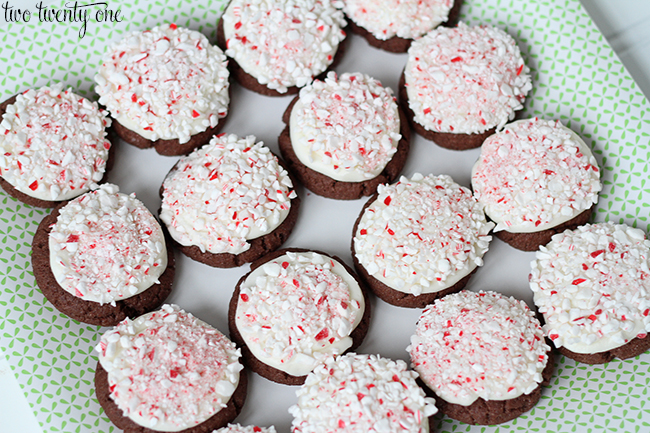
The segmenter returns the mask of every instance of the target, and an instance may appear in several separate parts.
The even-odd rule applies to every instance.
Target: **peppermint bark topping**
[[[8,105],[0,123],[0,175],[18,191],[41,200],[58,201],[70,199],[91,189],[103,177],[111,144],[106,138],[106,129],[112,123],[96,104],[67,90],[62,90],[62,84],[51,87],[43,87],[37,90],[31,89],[17,96],[13,104]]]
[[[115,305],[115,302],[135,296],[155,284],[167,265],[167,255],[164,236],[161,227],[146,207],[135,196],[118,193],[118,186],[107,184],[70,202],[62,208],[49,236],[50,266],[59,285],[69,293],[84,300]]]
[[[99,102],[107,107],[113,117],[123,125],[149,140],[166,139],[178,139],[181,144],[189,141],[190,137],[216,125],[227,113],[229,102],[229,74],[225,55],[218,47],[210,45],[206,37],[199,33],[170,24],[156,27],[142,32],[132,32],[110,47],[104,55],[99,72],[95,77],[97,84],[96,90],[100,97]]]
[[[408,51],[409,57],[404,72],[409,105],[414,114],[414,119],[427,130],[448,133],[481,133],[495,127],[499,129],[514,117],[514,111],[522,109],[526,94],[532,87],[528,69],[513,38],[502,30],[490,26],[470,27],[461,22],[455,28],[437,28],[414,42]]]
[[[242,426],[239,424],[229,424],[228,426],[217,430],[213,431],[213,433],[276,433],[276,429],[272,426],[268,427],[248,426]]]
[[[237,254],[249,249],[251,245],[247,241],[269,233],[282,223],[288,214],[291,205],[290,200],[296,196],[287,173],[279,164],[277,159],[262,142],[255,143],[255,137],[251,136],[241,139],[234,135],[221,134],[215,137],[206,145],[180,160],[164,181],[160,218],[167,226],[172,237],[182,245],[197,245],[203,252]]]
[[[324,81],[317,80],[300,90],[300,98],[292,110],[290,123],[291,141],[296,154],[303,164],[336,180],[351,182],[365,181],[379,175],[396,151],[400,138],[400,121],[397,106],[390,88],[384,88],[379,81],[360,73],[345,73],[338,78],[335,72],[330,72]]]
[[[536,260],[531,263],[530,286],[534,294],[534,301],[545,318],[545,332],[557,347],[563,346],[573,352],[590,354],[602,352],[622,346],[636,337],[643,339],[650,330],[650,243],[642,230],[614,223],[600,223],[585,226],[553,236],[552,241],[536,253]]]
[[[352,353],[337,357],[331,357],[307,376],[306,383],[297,391],[298,403],[288,409],[293,416],[292,433],[320,433],[337,431],[374,432],[382,433],[401,432],[428,433],[428,417],[437,412],[433,399],[425,398],[424,393],[415,381],[417,374],[407,369],[406,363],[400,360],[395,361],[374,355],[357,355]]]

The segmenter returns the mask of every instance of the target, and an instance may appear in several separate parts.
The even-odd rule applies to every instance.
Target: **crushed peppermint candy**
[[[358,355],[350,353],[339,357],[331,357],[307,376],[306,383],[296,392],[298,399],[297,404],[290,407],[288,412],[295,417],[292,423],[292,433],[323,433],[336,431],[390,433],[400,432],[425,433],[429,431],[428,417],[437,412],[434,399],[425,397],[423,390],[415,382],[417,374],[407,368],[406,362],[399,360],[395,361],[375,355]]]
[[[596,203],[601,189],[599,166],[590,150],[578,135],[558,121],[550,121],[535,118],[507,124],[504,130],[487,138],[481,148],[481,155],[473,169],[472,185],[476,199],[485,205],[485,212],[496,224],[495,231],[524,232],[541,231],[570,220]]]
[[[413,42],[408,52],[408,59],[404,73],[409,105],[414,114],[414,119],[427,130],[436,132],[469,134],[484,132],[495,127],[499,129],[514,118],[514,111],[522,109],[525,96],[532,87],[529,71],[513,38],[502,30],[489,26],[470,27],[461,21],[456,28],[439,27]]]
[[[279,164],[277,159],[262,142],[255,143],[255,136],[240,138],[233,134],[222,134],[212,138],[209,144],[197,149],[189,155],[180,159],[164,181],[160,217],[175,240],[185,246],[196,245],[204,252],[240,254],[250,248],[249,240],[268,234],[280,225],[289,213],[292,199],[296,197],[288,173]]]
[[[99,362],[108,374],[110,397],[126,416],[141,426],[159,431],[177,431],[196,426],[206,420],[225,407],[239,384],[242,366],[239,362],[240,352],[233,343],[217,330],[174,305],[164,305],[161,310],[146,314],[133,320],[126,319],[111,330],[103,334],[96,349],[99,354]]]
[[[236,326],[253,355],[266,364],[295,376],[303,376],[310,372],[328,356],[341,354],[353,345],[351,334],[361,320],[365,306],[363,294],[357,282],[340,263],[329,257],[313,252],[288,252],[253,270],[241,285],[236,312]]]
[[[51,87],[43,87],[37,90],[31,89],[17,96],[15,102],[7,106],[0,123],[0,175],[17,190],[27,195],[41,200],[62,201],[81,195],[97,185],[104,175],[111,143],[106,139],[106,129],[111,125],[111,121],[103,110],[98,109],[97,104],[75,94],[69,89],[63,90],[60,83]]]
[[[229,425],[220,429],[214,431],[211,433],[276,433],[276,429],[272,426],[268,427],[248,426],[242,426],[239,424],[229,424]]]
[[[286,93],[288,87],[303,87],[328,68],[333,60],[339,45],[346,35],[342,28],[346,26],[343,12],[339,10],[341,2],[326,0],[232,0],[223,14],[223,24],[227,47],[226,54],[237,62],[243,70],[257,79],[260,83],[280,93]]]
[[[557,347],[563,346],[576,353],[591,354],[607,351],[624,345],[635,338],[645,338],[650,329],[650,243],[642,230],[625,225],[608,222],[581,226],[574,230],[554,235],[550,243],[541,247],[531,265],[530,286],[534,296],[534,301],[545,320],[544,331]]]
[[[362,73],[344,73],[339,77],[331,70],[324,81],[317,80],[301,89],[299,98],[292,111],[290,120],[291,142],[297,156],[303,164],[312,169],[339,181],[354,182],[366,181],[380,174],[397,150],[397,146],[401,138],[398,108],[391,89],[383,87],[380,82]]]
[[[407,39],[417,39],[447,20],[455,0],[345,0],[343,10],[348,18],[356,24],[368,31],[377,39],[384,41],[396,36]]]
[[[478,292],[462,291],[437,300],[425,309],[419,319],[415,334],[411,338],[411,344],[407,349],[411,357],[411,363],[422,379],[436,394],[447,402],[468,406],[479,398],[487,400],[503,400],[515,398],[534,391],[543,380],[542,373],[548,361],[549,346],[545,343],[543,330],[534,314],[523,301],[494,292]]]
[[[50,265],[57,282],[65,291],[83,300],[106,304],[126,299],[141,293],[153,285],[159,283],[158,279],[167,267],[167,253],[163,231],[157,221],[144,204],[132,195],[121,194],[116,185],[106,184],[73,200],[60,209],[56,222],[52,227],[49,235]]]
[[[483,264],[482,257],[488,249],[491,238],[488,234],[494,224],[486,221],[482,206],[474,199],[470,190],[457,184],[447,175],[425,177],[418,173],[410,179],[403,177],[394,185],[379,185],[377,198],[363,213],[353,239],[354,251],[358,260],[368,273],[393,289],[415,295],[437,292],[451,286]]]
[[[180,143],[188,142],[191,136],[217,126],[220,119],[226,116],[229,103],[229,72],[227,68],[227,58],[220,48],[211,45],[206,37],[200,33],[171,24],[166,24],[149,30],[132,32],[108,48],[103,57],[99,71],[95,78],[97,85],[95,90],[100,96],[99,102],[107,107],[113,117],[124,126],[149,140],[168,139],[178,139]]]

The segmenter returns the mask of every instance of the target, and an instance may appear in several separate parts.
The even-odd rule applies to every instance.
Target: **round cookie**
[[[174,255],[161,227],[145,206],[132,195],[120,194],[116,186],[107,184],[67,203],[63,203],[41,221],[33,239],[32,250],[32,266],[36,282],[45,297],[62,313],[81,322],[102,326],[113,326],[128,317],[136,317],[159,307],[171,292],[175,271]]]
[[[178,27],[174,24],[166,24],[144,31],[131,32],[107,49],[95,79],[100,104],[106,106],[114,120],[115,132],[125,141],[139,148],[153,147],[161,155],[183,155],[208,142],[212,136],[218,132],[226,118],[230,101],[229,88],[229,74],[226,57],[220,48],[211,45],[205,36],[198,32]]]
[[[247,426],[242,426],[239,424],[229,424],[229,425],[211,433],[276,433],[275,427],[271,426],[269,427]]]
[[[406,362],[399,360],[395,361],[375,355],[359,355],[351,353],[338,357],[331,357],[309,374],[305,383],[297,392],[298,402],[288,409],[294,419],[292,423],[292,433],[309,433],[339,431],[367,432],[371,431],[424,433],[429,431],[429,417],[437,412],[433,399],[427,398],[415,381],[417,374],[407,368]]]
[[[292,248],[277,251],[258,260],[251,265],[251,271],[240,279],[231,299],[228,316],[231,339],[242,349],[243,361],[247,367],[269,380],[290,385],[302,385],[307,375],[330,355],[338,355],[357,348],[363,340],[368,330],[370,318],[370,307],[367,296],[367,290],[352,270],[339,259],[320,252]]]
[[[231,0],[218,23],[217,38],[219,44],[231,59],[230,64],[234,78],[244,87],[267,96],[278,96],[297,93],[299,88],[304,86],[338,62],[339,58],[342,53],[342,43],[346,36],[343,30],[346,24],[343,13],[329,0]]]
[[[470,27],[461,22],[454,28],[438,27],[412,43],[409,49],[407,63],[400,81],[399,97],[402,106],[417,133],[443,147],[456,150],[461,150],[479,147],[488,136],[514,118],[515,111],[522,109],[525,96],[532,87],[528,69],[513,38],[502,30],[491,26]]]
[[[354,264],[359,274],[378,297],[393,305],[412,308],[423,308],[438,298],[463,288],[476,268],[483,264],[482,257],[487,250],[491,238],[488,234],[493,224],[486,221],[482,207],[473,197],[471,191],[457,184],[448,176],[424,176],[416,174],[410,179],[403,177],[394,185],[379,185],[378,192],[367,203],[356,222],[353,230],[352,253]]]
[[[287,125],[279,137],[280,150],[289,168],[298,180],[315,194],[334,199],[356,199],[374,194],[379,184],[393,182],[398,176],[406,162],[410,145],[410,131],[407,120],[393,97],[390,88],[382,87],[378,81],[362,73],[344,73],[339,77],[331,71],[324,81],[317,80],[303,88],[286,110],[283,119]]]
[[[577,134],[557,121],[550,121],[533,118],[508,124],[502,131],[487,138],[481,149],[481,154],[472,171],[472,188],[478,201],[484,204],[486,215],[496,223],[494,234],[516,248],[528,251],[536,251],[540,246],[549,243],[553,235],[588,222],[593,206],[598,201],[598,193],[601,189],[599,166],[589,148]]]
[[[102,181],[112,164],[114,148],[108,138],[111,121],[97,104],[75,94],[69,89],[63,90],[62,85],[58,84],[54,86],[28,90],[9,99],[0,104],[0,185],[10,195],[27,204],[47,208],[55,207],[60,203],[85,193]]]
[[[548,337],[562,354],[580,362],[595,364],[608,362],[614,358],[625,359],[637,356],[650,348],[648,333],[650,329],[650,242],[643,231],[626,225],[608,222],[581,226],[554,236],[549,244],[540,248],[531,264],[530,285],[534,295],[534,301],[545,320],[544,329]]]
[[[493,292],[478,292],[462,291],[437,300],[425,309],[419,319],[416,330],[407,349],[411,357],[411,362],[427,392],[435,397],[441,412],[464,423],[489,425],[498,424],[511,420],[532,408],[540,398],[542,385],[548,385],[554,365],[551,349],[545,342],[541,326],[535,315],[524,302]]]
[[[165,431],[174,431],[186,433],[204,433],[227,425],[240,413],[246,396],[247,378],[242,366],[239,362],[240,352],[233,343],[217,330],[174,305],[164,305],[161,309],[132,320],[126,320],[103,334],[96,348],[99,358],[95,378],[96,393],[99,402],[111,421],[126,433],[151,433]]]
[[[300,201],[294,190],[292,181],[277,157],[261,142],[255,143],[255,137],[238,138],[235,134],[214,136],[209,144],[180,159],[165,178],[161,188],[162,203],[159,217],[167,227],[171,236],[184,254],[193,259],[215,267],[234,267],[251,262],[276,249],[287,239],[296,221]]]

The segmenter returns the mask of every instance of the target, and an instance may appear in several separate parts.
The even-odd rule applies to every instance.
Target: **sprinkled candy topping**
[[[437,28],[412,44],[408,52],[409,56],[404,73],[409,106],[414,113],[414,119],[427,130],[448,133],[480,133],[495,127],[501,128],[514,117],[514,111],[522,109],[525,96],[532,87],[528,69],[513,38],[502,30],[490,26],[470,27],[461,22],[455,28]]]
[[[425,397],[424,393],[415,381],[417,374],[407,369],[406,362],[399,360],[395,361],[374,355],[358,355],[350,353],[336,358],[331,357],[309,374],[304,385],[297,391],[298,403],[288,409],[294,417],[292,428],[292,433],[321,433],[339,431],[390,433],[399,432],[425,433],[429,431],[428,417],[438,412],[433,399]]]
[[[236,314],[236,326],[254,356],[266,364],[295,376],[303,376],[310,372],[328,356],[340,354],[352,346],[351,333],[361,320],[365,306],[363,294],[357,282],[340,263],[329,257],[313,252],[289,252],[253,270],[241,285]]]
[[[447,21],[449,13],[453,5],[454,0],[345,0],[343,9],[348,18],[371,33],[376,39],[385,40],[395,36],[407,39],[415,39],[420,37],[443,22]]]
[[[445,175],[424,177],[416,173],[410,180],[403,177],[395,185],[379,185],[377,198],[364,212],[359,222],[353,241],[357,259],[369,274],[395,290],[416,295],[435,292],[451,286],[482,264],[482,258],[492,237],[487,235],[494,224],[486,221],[482,206],[473,197],[471,191],[454,183],[450,177]]]
[[[608,223],[586,225],[553,236],[552,241],[536,253],[536,260],[531,263],[530,286],[534,294],[534,300],[546,322],[544,330],[557,347],[564,347],[573,352],[590,354],[603,352],[622,346],[636,337],[643,339],[650,330],[650,243],[642,230],[623,225]]]
[[[228,135],[215,136],[209,143],[180,160],[164,181],[160,218],[167,226],[171,235],[176,241],[185,246],[196,245],[204,252],[237,254],[249,249],[251,245],[247,241],[269,233],[281,224],[289,213],[291,199],[296,197],[289,175],[279,164],[277,159],[262,142],[255,143],[255,137],[251,136],[242,139],[232,134]]]
[[[239,424],[229,424],[228,426],[214,431],[211,433],[276,433],[276,429],[272,426],[268,427],[246,426],[242,426]]]
[[[179,431],[200,424],[225,407],[239,384],[240,372],[243,367],[239,362],[240,352],[222,333],[174,305],[164,305],[161,310],[146,314],[133,320],[127,319],[103,335],[97,348],[101,365],[107,372],[111,398],[125,415],[139,425],[161,431]]]
[[[117,186],[106,184],[73,200],[60,209],[60,213],[49,234],[50,266],[59,285],[69,293],[84,300],[115,305],[115,302],[135,296],[155,284],[167,265],[167,255],[164,236],[161,227],[146,207],[132,195],[120,194]]]
[[[15,102],[7,106],[0,125],[0,175],[18,191],[41,200],[62,201],[75,197],[91,189],[103,177],[111,144],[106,138],[106,129],[111,123],[104,112],[99,110],[96,104],[67,90],[63,91],[61,83],[51,87],[43,87],[37,90],[31,89],[17,96]]]
[[[178,139],[180,143],[188,142],[191,136],[217,126],[219,119],[226,116],[229,103],[229,74],[225,55],[218,47],[210,45],[205,35],[171,24],[156,27],[142,32],[131,32],[108,49],[103,57],[99,72],[95,77],[97,92],[100,96],[99,102],[107,107],[113,117],[127,128],[152,141],[160,139]]]
[[[227,47],[226,54],[233,59],[249,74],[256,78],[260,83],[280,93],[285,93],[288,87],[296,86],[301,87],[311,82],[313,78],[326,70],[333,60],[339,44],[345,37],[345,33],[342,29],[346,25],[343,13],[337,9],[339,2],[327,0],[232,0],[223,15],[223,24]]]
[[[300,97],[292,111],[290,121],[291,141],[296,154],[303,164],[338,181],[357,182],[371,179],[379,175],[396,151],[398,143],[401,138],[398,109],[390,88],[384,88],[379,81],[360,73],[345,73],[339,77],[334,72],[330,72],[324,81],[317,80],[300,90]]]
[[[542,373],[548,360],[549,346],[545,343],[542,329],[534,314],[524,302],[493,292],[478,292],[462,291],[437,300],[423,311],[418,322],[415,335],[411,337],[411,344],[407,349],[411,357],[411,362],[423,381],[439,396],[448,402],[468,406],[480,397],[486,400],[505,400],[531,393],[543,380]]]
[[[512,232],[531,232],[544,230],[570,220],[596,203],[601,186],[599,178],[600,173],[597,163],[590,150],[577,134],[557,121],[548,121],[535,118],[515,122],[506,126],[504,130],[489,137],[482,145],[480,157],[473,169],[472,184],[475,196],[485,207],[486,214],[497,223],[494,231],[505,230]]]

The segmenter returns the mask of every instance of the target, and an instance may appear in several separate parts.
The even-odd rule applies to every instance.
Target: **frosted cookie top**
[[[329,257],[313,252],[287,252],[252,271],[241,285],[235,318],[237,328],[253,355],[266,364],[295,376],[303,376],[310,372],[328,356],[341,354],[354,344],[350,335],[361,321],[365,306],[363,294],[357,282],[340,263]]]
[[[272,426],[268,427],[246,426],[242,426],[239,424],[229,424],[229,425],[220,429],[214,431],[211,433],[276,433],[276,429]]]
[[[211,45],[205,36],[198,32],[178,27],[174,24],[166,24],[144,31],[132,32],[106,50],[98,73],[95,77],[96,90],[100,97],[99,102],[107,107],[113,117],[123,126],[152,141],[160,139],[178,139],[180,143],[188,142],[191,136],[217,126],[219,119],[226,116],[229,103],[229,75],[225,54],[217,47]]]
[[[161,431],[173,432],[196,426],[209,418],[225,407],[239,384],[241,367],[239,362],[240,352],[222,333],[174,305],[164,305],[161,310],[146,314],[133,320],[127,319],[103,335],[96,349],[99,354],[99,362],[108,373],[110,397],[126,416],[141,426]]]
[[[531,393],[543,380],[542,373],[548,361],[549,346],[545,344],[543,331],[535,315],[524,302],[493,292],[475,292],[462,291],[437,300],[425,309],[419,319],[416,331],[407,350],[410,354],[412,364],[422,380],[440,397],[448,402],[468,406],[480,398],[487,400],[507,400]]]
[[[262,142],[255,143],[255,137],[251,136],[242,139],[232,134],[228,135],[222,134],[213,138],[208,145],[203,146],[180,160],[164,180],[160,218],[167,226],[172,237],[183,246],[199,246],[202,252],[239,254],[249,249],[250,245],[247,241],[270,233],[282,223],[288,214],[291,206],[290,200],[296,196],[287,172],[279,164],[277,159]]]
[[[104,111],[99,110],[97,104],[75,94],[69,88],[65,92],[60,84],[51,87],[43,87],[37,90],[31,89],[17,96],[13,104],[8,105],[0,123],[0,175],[17,190],[31,197],[48,201],[61,201],[70,199],[90,190],[103,177],[111,144],[106,138],[106,130],[111,124]]]
[[[83,300],[115,305],[115,302],[135,296],[155,284],[166,268],[168,259],[164,236],[161,227],[151,213],[135,196],[119,193],[118,186],[106,184],[73,200],[60,209],[58,217],[49,234],[50,266],[58,284],[66,291]]]
[[[299,99],[294,106],[290,118],[290,129],[292,146],[299,160],[306,166],[335,180],[349,182],[359,182],[374,178],[380,174],[397,150],[397,146],[400,139],[400,120],[397,106],[390,88],[384,88],[379,81],[360,73],[345,73],[338,77],[334,72],[330,72],[324,81],[317,80],[300,90]]]
[[[443,22],[447,21],[449,13],[453,5],[454,0],[345,0],[343,9],[348,18],[371,33],[374,37],[380,40],[387,40],[395,36],[407,39],[415,39],[420,37]]]
[[[450,177],[445,175],[424,177],[417,173],[410,179],[403,177],[396,184],[379,186],[377,198],[365,210],[358,224],[353,241],[357,259],[369,274],[393,289],[415,295],[440,291],[453,285],[483,263],[482,258],[492,237],[487,235],[494,224],[486,221],[482,207],[473,197],[471,191],[454,183]]]
[[[642,230],[612,223],[600,223],[585,226],[553,236],[552,241],[536,253],[536,260],[531,263],[530,286],[534,294],[534,301],[545,320],[545,332],[558,348],[562,346],[575,353],[592,354],[607,351],[624,345],[634,338],[644,338],[650,330],[650,243]]]
[[[331,357],[307,376],[306,383],[297,391],[298,403],[288,409],[293,416],[292,433],[321,433],[337,431],[372,432],[401,432],[424,433],[429,432],[428,417],[438,411],[432,398],[425,398],[424,393],[415,381],[417,374],[407,368],[406,362],[399,360],[395,361],[374,355],[357,355],[352,353],[337,357]]]
[[[288,87],[296,86],[301,87],[311,82],[313,78],[326,70],[333,61],[338,45],[345,37],[345,33],[342,29],[346,25],[343,13],[337,9],[339,2],[327,0],[232,0],[223,14],[223,25],[227,48],[225,53],[235,60],[244,71],[258,80],[262,84],[280,93],[285,93]]]
[[[526,94],[532,87],[528,69],[513,38],[502,30],[490,26],[470,27],[461,22],[454,28],[439,27],[413,42],[408,52],[408,58],[404,73],[409,105],[417,122],[429,131],[448,133],[481,133],[495,127],[499,129],[514,117],[514,111],[522,109]]]
[[[601,189],[600,172],[597,163],[590,150],[578,135],[558,121],[550,121],[534,118],[515,122],[506,126],[504,130],[487,138],[482,146],[480,157],[473,169],[472,184],[475,196],[485,207],[486,214],[497,223],[495,231],[504,230],[517,233],[541,231],[570,220],[596,203]]]

